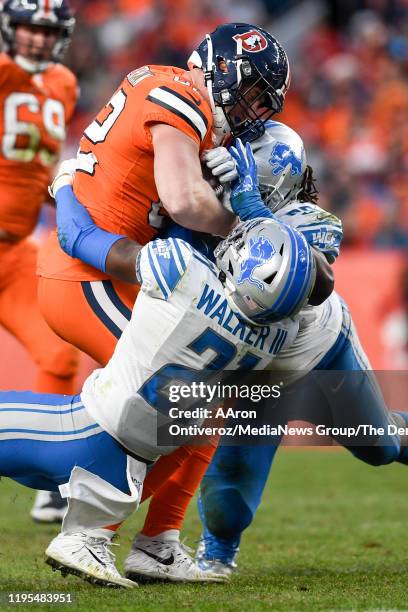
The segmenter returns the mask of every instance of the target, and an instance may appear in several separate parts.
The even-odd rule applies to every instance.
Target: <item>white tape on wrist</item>
[[[48,191],[51,197],[55,199],[55,195],[60,188],[67,185],[72,186],[73,182],[73,178],[72,174],[68,173],[63,174],[59,175],[53,180],[52,184],[48,187]]]

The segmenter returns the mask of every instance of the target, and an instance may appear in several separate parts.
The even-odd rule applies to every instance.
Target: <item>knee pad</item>
[[[219,538],[226,539],[234,538],[240,535],[250,524],[253,518],[253,513],[239,491],[233,487],[212,491],[208,488],[204,486],[201,491],[202,505],[202,509],[206,526],[211,534]]]

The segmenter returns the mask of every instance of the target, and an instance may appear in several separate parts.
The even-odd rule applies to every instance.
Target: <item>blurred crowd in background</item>
[[[69,137],[67,153],[74,153],[83,130],[109,98],[127,72],[145,63],[184,66],[191,51],[204,34],[224,21],[243,21],[263,26],[280,40],[288,52],[292,70],[292,80],[284,112],[275,118],[285,122],[300,133],[305,142],[309,162],[314,167],[322,206],[340,215],[345,227],[345,242],[353,245],[408,248],[408,0],[71,0],[76,12],[77,24],[67,62],[79,78],[82,93]]]

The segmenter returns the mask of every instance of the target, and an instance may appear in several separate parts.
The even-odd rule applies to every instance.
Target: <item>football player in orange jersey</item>
[[[24,345],[39,368],[35,389],[42,392],[71,394],[75,391],[74,380],[77,369],[77,351],[57,336],[45,322],[38,306],[36,269],[37,247],[29,237],[37,223],[41,206],[47,198],[47,187],[53,166],[57,160],[65,135],[65,127],[72,115],[77,97],[77,84],[74,75],[58,62],[67,46],[75,23],[66,1],[42,0],[7,0],[1,4],[0,22],[4,51],[0,56],[0,186],[0,249],[2,264],[0,279],[0,323]],[[47,522],[60,521],[66,508],[58,494],[39,492],[32,513],[33,519]]]
[[[200,155],[230,134],[255,139],[264,132],[263,121],[281,110],[289,81],[289,69],[286,55],[279,43],[264,30],[247,24],[225,24],[207,36],[190,57],[188,71],[173,67],[147,66],[133,71],[124,80],[109,102],[84,133],[78,154],[74,191],[100,227],[118,235],[125,235],[142,245],[157,235],[168,215],[185,228],[224,236],[235,222],[235,217],[223,207],[202,175]],[[62,337],[82,349],[102,364],[107,363],[130,315],[139,287],[115,280],[106,273],[106,258],[112,244],[93,228],[78,228],[72,248],[60,250],[56,234],[52,235],[40,254],[39,267],[40,278],[39,293],[40,304],[47,322]],[[151,542],[163,543],[163,548],[173,547],[175,559],[183,557],[178,535],[185,510],[212,456],[214,448],[196,447],[187,462],[176,452],[156,464],[145,481],[145,490],[151,492],[156,490],[142,534],[135,540],[134,549],[126,564],[129,575],[144,574],[133,553],[146,552],[146,558],[160,564],[160,545],[151,553]],[[202,580],[199,570],[193,567],[188,555],[184,554],[187,580]],[[178,464],[180,471],[161,486]],[[166,575],[171,580],[171,567],[166,567]],[[152,567],[144,575],[153,576]]]

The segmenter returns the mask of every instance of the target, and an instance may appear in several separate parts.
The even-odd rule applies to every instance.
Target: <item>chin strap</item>
[[[15,63],[21,68],[27,72],[32,74],[44,72],[48,67],[50,63],[49,61],[36,62],[24,57],[20,55],[16,55],[14,58]]]
[[[210,34],[206,34],[207,48],[207,62],[204,73],[205,84],[206,86],[210,102],[210,106],[214,115],[216,109],[213,97],[212,89],[213,79],[214,78],[212,65],[213,61],[213,46],[211,36]]]

